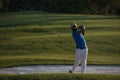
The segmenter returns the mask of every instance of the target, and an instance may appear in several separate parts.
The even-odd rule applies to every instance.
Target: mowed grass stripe
[[[0,15],[0,27],[10,27],[24,25],[30,25],[34,24],[45,25],[67,25],[74,21],[78,23],[79,24],[84,24],[89,25],[93,24],[98,25],[103,24],[107,25],[109,24],[113,26],[115,25],[119,25],[119,23],[120,17],[114,16],[108,16],[92,15],[78,15],[74,14],[76,15],[68,14],[58,14],[42,13],[37,12],[33,14],[27,12],[23,13],[19,13],[18,11],[18,14],[12,13],[4,14],[0,13],[3,15]]]
[[[70,37],[71,36],[72,38],[72,33],[65,33],[67,34],[63,33],[64,34],[61,33],[57,33],[59,34],[55,34],[49,35],[51,34],[45,35],[29,36],[19,37],[14,38],[16,39],[15,40],[19,39],[17,40],[22,39],[32,39],[35,38],[33,39],[40,38],[49,38],[56,37],[61,38],[62,37],[69,36]],[[119,36],[120,34],[120,32],[113,32],[105,31],[107,32],[101,31],[100,33],[98,32],[90,32],[86,33],[85,37],[96,36],[104,36],[117,35]]]
[[[48,64],[53,65],[57,65],[58,63],[58,65],[62,64],[66,65],[64,64],[69,65],[73,65],[74,61],[74,58],[72,56],[68,58],[63,57],[61,57],[61,55],[55,57],[57,58],[52,58],[52,57],[47,59],[47,54],[46,57],[44,56],[45,57],[38,56],[38,58],[34,58],[34,56],[31,56],[31,58],[28,58],[27,56],[23,58],[21,58],[14,56],[12,56],[17,58],[7,58],[1,59],[0,63],[0,65],[1,63],[0,68],[9,67],[19,66],[32,65],[44,65]],[[89,56],[88,59],[87,63],[89,64],[87,65],[119,65],[119,58],[116,56],[101,56],[97,57],[99,56],[96,56],[92,57],[94,56]],[[67,55],[63,55],[66,56],[67,57]],[[115,57],[117,58],[112,58]],[[60,57],[62,58],[59,58]]]

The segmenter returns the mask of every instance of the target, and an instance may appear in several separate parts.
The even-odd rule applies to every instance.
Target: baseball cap
[[[74,22],[71,24],[71,27],[76,26],[78,25]]]

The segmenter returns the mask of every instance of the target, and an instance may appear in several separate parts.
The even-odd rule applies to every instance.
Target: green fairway
[[[7,67],[25,65],[46,64],[73,64],[75,58],[74,55],[75,44],[71,34],[70,24],[73,22],[86,25],[86,28],[87,32],[85,36],[89,48],[88,63],[88,64],[101,65],[120,65],[120,44],[120,17],[115,16],[111,16],[91,15],[82,15],[76,14],[78,15],[68,14],[57,14],[38,12],[17,12],[15,13],[0,13],[0,68]]]
[[[96,74],[98,75],[94,74],[83,74],[85,75],[81,74],[32,74],[28,75],[0,75],[0,80],[119,80],[120,78],[119,79],[120,75],[102,75]]]

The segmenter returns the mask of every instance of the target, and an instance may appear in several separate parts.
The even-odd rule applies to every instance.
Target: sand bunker
[[[18,67],[6,68],[0,69],[0,74],[27,74],[42,73],[68,73],[69,71],[72,67],[72,65],[33,65],[29,66],[22,66]],[[91,74],[120,74],[120,66],[87,66],[87,68],[86,73]],[[78,68],[77,66],[76,73],[80,73],[80,71],[81,67],[79,66]]]

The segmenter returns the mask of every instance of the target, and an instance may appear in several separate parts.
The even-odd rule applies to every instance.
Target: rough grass
[[[82,15],[62,14],[52,14],[40,12],[26,12],[24,13],[0,13],[0,64],[0,68],[7,67],[24,65],[41,64],[73,64],[75,58],[74,57],[74,50],[75,46],[74,41],[71,35],[71,31],[70,26],[71,22],[75,21],[79,24],[85,24],[86,26],[87,32],[85,36],[89,48],[88,63],[88,64],[92,64],[101,65],[101,64],[108,65],[120,65],[120,57],[119,59],[120,53],[120,44],[120,25],[120,18],[116,16],[100,16]]]
[[[94,74],[83,74],[85,75],[81,74],[31,74],[29,75],[0,75],[0,80],[119,80],[120,79],[120,75],[106,75],[96,74],[98,75]]]

